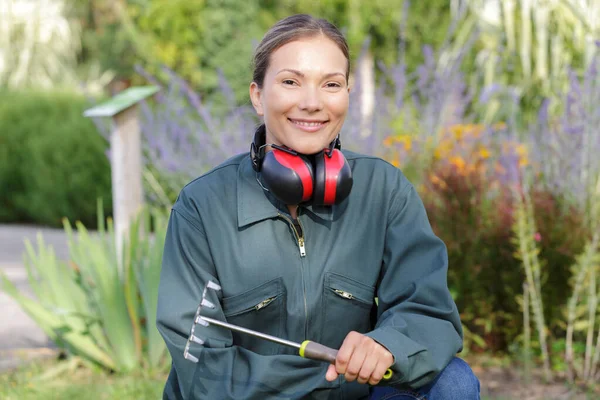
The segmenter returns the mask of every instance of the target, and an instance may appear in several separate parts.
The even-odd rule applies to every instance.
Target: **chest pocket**
[[[225,317],[229,323],[237,325],[263,333],[280,337],[284,321],[282,313],[285,309],[285,290],[281,278],[276,278],[257,287],[237,295],[222,298],[222,306]],[[270,355],[277,354],[279,345],[247,334],[232,331],[233,339],[233,344],[263,355]]]
[[[372,330],[371,321],[371,311],[374,305],[374,287],[369,286],[354,280],[335,273],[327,273],[324,280],[323,307],[322,306],[324,326],[322,334],[323,344],[335,348],[339,348],[347,334],[351,331],[356,331],[360,333],[365,333]]]

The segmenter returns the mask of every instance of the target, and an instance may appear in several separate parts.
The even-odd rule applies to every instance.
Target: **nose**
[[[303,96],[299,105],[299,108],[304,111],[310,112],[314,112],[319,111],[323,109],[323,101],[321,97],[321,93],[317,87],[307,87],[304,91]]]

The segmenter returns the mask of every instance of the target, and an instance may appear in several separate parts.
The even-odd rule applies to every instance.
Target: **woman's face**
[[[271,54],[269,67],[266,72],[262,89],[254,81],[250,86],[250,94],[253,105],[258,115],[263,116],[266,127],[266,143],[271,144],[284,145],[303,154],[313,154],[325,149],[341,130],[349,105],[349,90],[346,77],[347,60],[342,52],[333,41],[324,36],[318,36],[292,41],[282,46]]]

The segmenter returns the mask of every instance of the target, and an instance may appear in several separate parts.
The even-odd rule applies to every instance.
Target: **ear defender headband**
[[[311,157],[282,146],[271,144],[272,151],[265,153],[266,141],[266,130],[264,124],[256,130],[250,152],[254,170],[261,173],[262,180],[267,190],[284,203],[289,204],[309,203],[316,205],[329,205],[338,204],[348,196],[351,190],[353,182],[350,166],[341,151],[341,144],[338,137],[328,147],[314,156],[314,166]]]

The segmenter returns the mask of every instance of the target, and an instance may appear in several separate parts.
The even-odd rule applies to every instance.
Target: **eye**
[[[338,89],[342,87],[342,85],[340,83],[336,82],[329,82],[325,84],[325,87],[329,89]]]
[[[294,80],[290,79],[285,79],[281,82],[285,85],[294,85],[297,83]]]

